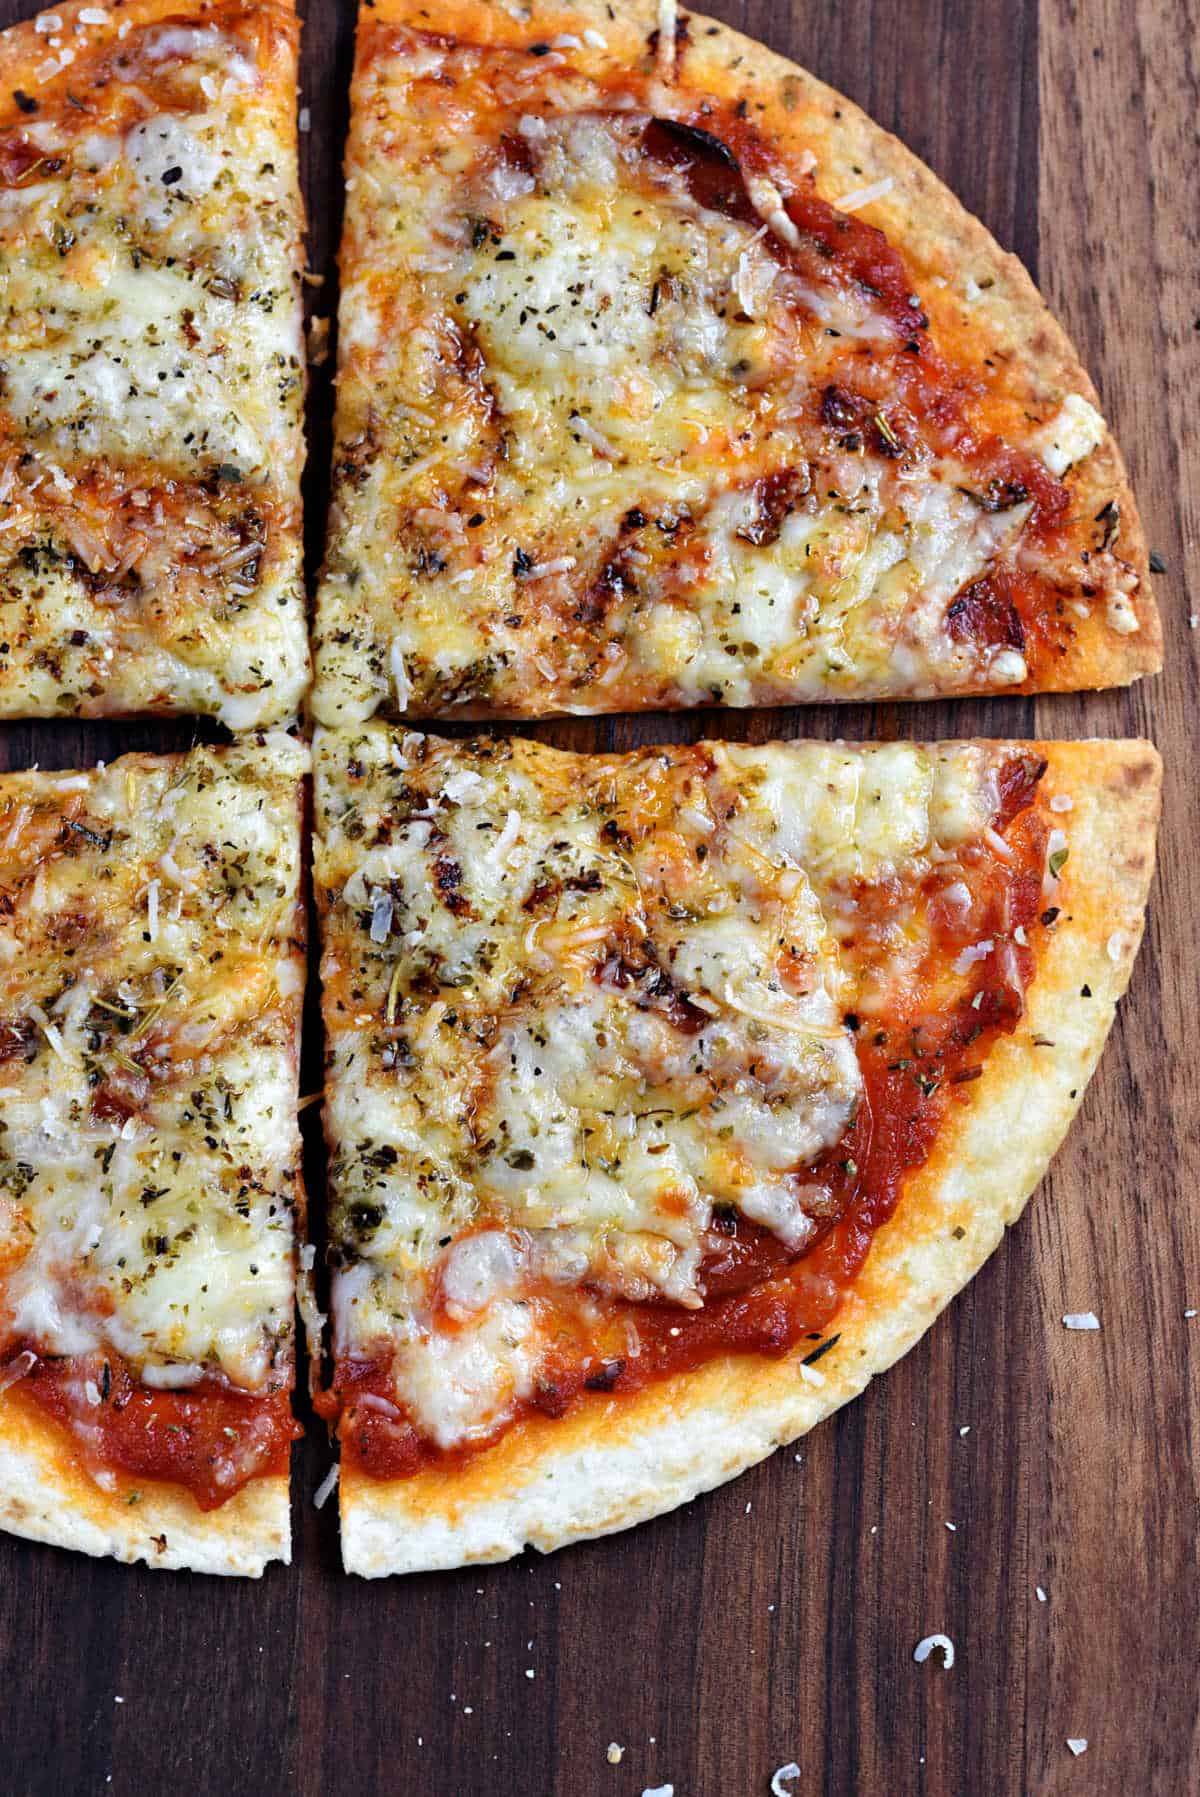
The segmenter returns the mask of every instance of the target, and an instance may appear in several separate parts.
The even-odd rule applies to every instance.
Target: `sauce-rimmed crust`
[[[299,496],[304,382],[300,297],[302,214],[298,183],[296,104],[298,25],[291,0],[119,0],[101,9],[74,1],[0,34],[0,612],[0,716],[210,713],[237,731],[295,716],[308,681]]]
[[[302,779],[308,750],[282,734],[173,756],[131,755],[92,773],[26,773],[0,777],[0,1524],[39,1539],[163,1565],[245,1573],[286,1552],[296,1282],[296,1238],[305,1217],[296,1113],[305,922],[299,894]]]
[[[330,725],[386,714],[483,716],[1067,688],[1123,682],[1160,665],[1159,630],[1136,513],[1089,380],[1023,271],[897,141],[804,72],[700,15],[682,15],[673,56],[662,54],[653,7],[535,6],[519,20],[465,0],[432,17],[408,0],[388,0],[360,17],[343,248],[335,498],[317,617],[315,715]]]
[[[987,1254],[1044,1169],[1086,1084],[1136,948],[1152,859],[1159,773],[1148,745],[981,744],[857,751],[802,744],[647,751],[628,758],[578,758],[529,744],[452,745],[373,728],[318,736],[316,881],[322,907],[335,1255],[334,1318],[341,1373],[342,1501],[347,1565],[370,1573],[494,1557],[624,1525],[717,1482],[832,1409],[905,1348]],[[722,1353],[710,1225],[753,1246],[767,1234],[809,1296],[830,1277],[839,1229],[864,1227],[868,1241],[815,1322],[827,1350],[811,1366],[812,1340],[732,1330]],[[855,1083],[880,1035],[890,1078],[912,1081],[905,1152],[890,1147],[878,1088]],[[705,914],[664,919],[669,837],[709,844],[692,891]],[[642,889],[639,905],[592,874],[580,840],[598,822]],[[805,970],[787,986],[761,955],[765,911],[786,963]],[[680,1341],[644,1380],[614,1363],[661,1354],[663,1313]],[[902,1167],[900,1204],[877,1203],[879,1153]],[[591,1332],[595,1351],[572,1386],[563,1338]],[[786,1058],[779,1029],[826,1033],[824,1049]],[[871,1164],[851,1201],[836,1185],[865,1140]],[[959,1007],[980,1026],[955,1042],[937,1024]],[[649,954],[639,972],[626,945],[636,913]],[[739,952],[724,963],[713,924],[733,926]],[[791,869],[788,921],[779,920],[779,865]],[[840,1058],[847,1026],[857,1041],[857,1066]],[[608,1334],[633,1326],[633,1344],[613,1352]],[[443,877],[416,879],[430,855]],[[623,1145],[599,1142],[601,1119]]]

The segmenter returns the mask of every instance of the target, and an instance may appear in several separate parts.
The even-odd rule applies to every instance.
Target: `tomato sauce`
[[[971,930],[971,940],[992,937],[995,945],[945,1005],[927,1007],[918,1000],[965,946],[951,907],[928,906],[930,938],[925,970],[913,982],[917,1000],[885,1022],[848,1017],[863,1079],[863,1097],[847,1134],[812,1167],[811,1177],[832,1192],[831,1220],[812,1246],[793,1254],[771,1233],[731,1212],[715,1218],[714,1239],[699,1276],[706,1303],[700,1311],[588,1295],[604,1310],[603,1340],[589,1334],[561,1296],[556,1300],[556,1344],[523,1411],[558,1417],[593,1392],[621,1396],[729,1353],[780,1355],[812,1337],[814,1356],[829,1349],[840,1304],[865,1265],[875,1234],[902,1201],[906,1179],[928,1159],[946,1117],[969,1095],[994,1043],[1019,1022],[1036,961],[1031,945],[1043,904],[1041,871],[1048,828],[1033,804],[1046,763],[1032,752],[1011,755],[998,772],[999,803],[994,829],[1005,833],[1006,859],[985,844],[970,851],[984,871],[977,885],[987,907]],[[508,1416],[489,1437],[446,1452],[424,1437],[397,1408],[390,1361],[383,1358],[340,1362],[316,1406],[341,1436],[343,1460],[376,1478],[406,1478],[429,1466],[461,1463],[512,1426]]]
[[[179,1391],[150,1389],[137,1383],[120,1357],[108,1354],[61,1358],[40,1357],[12,1392],[65,1428],[89,1464],[140,1479],[166,1482],[187,1488],[203,1511],[218,1508],[254,1477],[287,1473],[291,1443],[303,1433],[292,1414],[288,1389],[281,1387],[261,1393],[244,1393],[210,1381]],[[98,1401],[89,1401],[87,1384]]]

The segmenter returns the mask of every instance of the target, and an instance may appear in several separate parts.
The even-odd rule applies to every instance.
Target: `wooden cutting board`
[[[318,1430],[296,1454],[296,1560],[255,1585],[131,1569],[0,1538],[0,1790],[126,1797],[397,1792],[405,1797],[623,1797],[671,1783],[677,1797],[766,1797],[774,1769],[796,1760],[795,1797],[1020,1796],[1183,1797],[1200,1789],[1196,1548],[1200,1316],[1200,1161],[1197,1042],[1200,1025],[1200,632],[1188,626],[1200,603],[1200,249],[1197,206],[1198,0],[746,0],[710,0],[711,10],[805,64],[899,134],[1028,265],[1082,350],[1131,467],[1151,543],[1161,557],[1167,671],[1132,691],[1089,697],[575,722],[543,729],[552,740],[603,748],[693,736],[1151,735],[1168,763],[1159,875],[1132,988],[1074,1131],[1019,1227],[920,1345],[849,1410],[728,1487],[632,1534],[491,1569],[367,1584],[340,1574],[333,1509],[311,1507],[330,1454]],[[303,141],[316,313],[332,313],[354,0],[308,0],[303,76],[312,129]],[[192,724],[0,724],[0,767],[87,765],[129,749],[186,745]],[[325,529],[331,368],[314,371],[307,506],[313,563]],[[932,1630],[954,1638],[956,1666],[914,1665],[913,1645]],[[1103,1320],[1100,1335],[1064,1332],[1061,1314],[1090,1308]],[[0,24],[36,10],[29,0],[0,0]]]

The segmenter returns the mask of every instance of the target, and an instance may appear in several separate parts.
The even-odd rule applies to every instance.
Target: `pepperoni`
[[[1010,822],[1033,803],[1040,782],[1048,765],[1045,758],[1032,753],[1011,756],[1002,766],[998,774],[999,810],[995,820],[995,828],[1000,831],[1006,830]]]
[[[699,206],[756,226],[760,221],[750,198],[738,160],[728,144],[708,130],[683,121],[656,117],[650,120],[642,134],[641,147],[646,155],[663,166],[682,171],[690,194]]]
[[[957,643],[992,647],[1009,647],[1022,652],[1025,647],[1025,634],[1020,616],[1012,600],[1010,585],[1005,574],[999,570],[971,582],[957,594],[946,612],[946,625],[949,636]]]

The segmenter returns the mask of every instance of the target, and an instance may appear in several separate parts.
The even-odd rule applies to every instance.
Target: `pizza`
[[[300,298],[302,220],[296,150],[297,25],[290,0],[117,0],[100,7],[72,2],[0,34],[0,716],[209,713],[237,731],[294,716],[308,682],[299,485],[304,384]]]
[[[344,1562],[368,1575],[500,1558],[625,1526],[721,1482],[836,1409],[909,1347],[1014,1222],[1078,1106],[1136,954],[1153,857],[1159,762],[1147,743],[701,743],[590,757],[515,738],[444,741],[377,720],[316,734],[314,880],[321,920],[334,1371],[319,1404],[338,1434]]]
[[[709,742],[586,755],[515,737],[438,739],[406,721],[1077,689],[1129,682],[1159,666],[1160,634],[1138,514],[1094,389],[1023,270],[894,139],[800,69],[670,0],[370,3],[360,11],[348,147],[332,511],[315,621],[314,750],[272,726],[296,718],[309,678],[298,483],[303,458],[296,20],[292,0],[75,0],[0,35],[0,715],[210,714],[236,741],[72,771],[0,774],[0,1526],[35,1539],[157,1566],[254,1575],[287,1558],[298,1325],[306,1330],[315,1410],[336,1436],[344,1564],[367,1576],[498,1559],[627,1526],[720,1483],[833,1412],[906,1351],[1014,1223],[1080,1104],[1135,959],[1153,866],[1161,768],[1147,742]],[[329,1320],[318,1310],[298,1130],[310,758],[325,1041]]]
[[[299,898],[301,786],[309,751],[275,732],[180,755],[129,755],[93,772],[0,775],[0,1525],[36,1539],[159,1566],[251,1574],[290,1552],[288,1488],[298,1252],[304,1209],[297,1113],[298,1042],[304,978],[304,912]]]
[[[813,77],[722,25],[650,0],[538,0],[516,9],[456,0],[431,11],[414,0],[382,0],[360,14],[347,159],[333,507],[314,636],[316,717],[349,726],[374,715],[499,716],[1073,689],[1127,682],[1160,666],[1160,635],[1141,530],[1120,459],[1086,374],[1022,268],[897,141]]]

